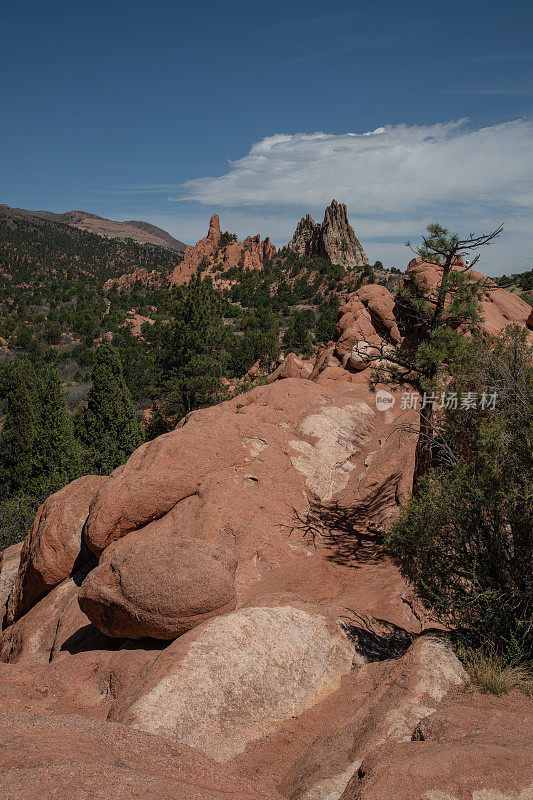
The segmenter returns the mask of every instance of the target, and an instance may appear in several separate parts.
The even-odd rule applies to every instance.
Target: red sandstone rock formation
[[[0,727],[2,731],[2,746],[0,750],[0,793],[7,800],[32,800],[36,797],[75,800],[212,800],[280,800],[276,792],[263,790],[197,751],[114,723],[99,722],[72,716],[16,713],[0,715]]]
[[[111,278],[105,283],[103,288],[106,292],[113,288],[118,292],[131,288],[139,280],[143,286],[152,289],[161,288],[166,282],[158,271],[153,270],[149,272],[146,268],[139,268],[115,278]]]
[[[10,553],[0,574],[0,586],[11,587],[10,614],[1,639],[0,698],[5,714],[0,723],[0,788],[6,796],[24,800],[57,785],[70,798],[134,796],[159,798],[275,797],[278,790],[288,800],[316,800],[322,798],[414,800],[423,797],[524,797],[530,786],[533,745],[528,734],[533,701],[459,693],[466,677],[443,632],[427,631],[428,623],[412,601],[401,577],[382,552],[374,532],[392,520],[412,483],[414,441],[401,436],[396,426],[415,417],[397,403],[383,412],[376,410],[365,364],[352,364],[354,343],[401,340],[391,294],[382,286],[365,285],[342,304],[335,341],[324,347],[315,370],[310,362],[288,355],[268,384],[186,417],[175,430],[143,445],[108,478],[89,477],[73,483],[46,500],[24,545],[16,581],[17,552]],[[524,325],[528,316],[519,299],[491,286],[484,300],[485,331],[496,333],[515,315]],[[365,615],[383,652],[378,656],[368,648],[368,634],[357,615]],[[409,271],[433,281],[435,266],[416,262]],[[215,219],[204,242],[212,247],[220,232]]]
[[[288,249],[307,256],[319,255],[335,264],[339,264],[347,268],[362,266],[368,263],[367,257],[348,220],[346,205],[333,200],[325,211],[323,223],[316,223],[308,214],[299,222],[292,239],[287,246]]]
[[[531,329],[531,306],[517,295],[498,287],[496,283],[481,273],[473,270],[469,272],[476,280],[482,281],[482,289],[481,312],[482,320],[479,326],[481,332],[487,335],[493,335],[513,323],[517,323]],[[426,290],[432,291],[439,281],[441,268],[436,264],[423,261],[421,258],[415,258],[409,264],[407,270],[407,280],[412,280]],[[457,268],[462,268],[462,262],[457,264]]]
[[[73,482],[49,497],[39,509],[31,532],[26,537],[21,555],[18,576],[9,600],[7,618],[9,625],[28,611],[38,600],[73,573],[75,566],[79,569],[82,563],[81,550],[81,533],[89,512],[89,507],[99,487],[105,482],[106,478],[94,476],[85,476]]]
[[[268,237],[262,243],[259,234],[253,237],[247,237],[243,243],[234,241],[224,246],[220,247],[221,232],[218,214],[214,214],[211,218],[207,237],[201,240],[194,246],[190,246],[186,248],[183,261],[175,268],[171,277],[171,286],[187,282],[196,272],[225,271],[240,264],[246,269],[261,269],[265,259],[273,258],[277,250]]]
[[[136,313],[134,309],[127,312],[127,317],[121,327],[129,327],[133,336],[143,339],[141,330],[144,323],[148,323],[149,325],[153,325],[155,321],[151,318]]]

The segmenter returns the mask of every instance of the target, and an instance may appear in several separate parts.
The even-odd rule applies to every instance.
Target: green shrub
[[[457,370],[447,390],[488,387],[498,391],[499,403],[495,409],[462,409],[445,412],[436,418],[437,440],[440,462],[422,479],[418,494],[405,506],[387,536],[390,555],[404,576],[415,588],[421,599],[437,620],[455,628],[473,644],[497,651],[508,660],[533,657],[533,374],[530,349],[526,345],[524,335],[515,330],[492,342],[472,343],[469,356]]]

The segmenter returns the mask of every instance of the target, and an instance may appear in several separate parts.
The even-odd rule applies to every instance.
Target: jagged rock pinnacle
[[[288,248],[300,254],[309,256],[318,255],[335,263],[347,267],[363,266],[368,263],[367,257],[348,220],[346,205],[339,203],[334,199],[325,211],[323,224],[316,223],[309,214],[300,220]]]

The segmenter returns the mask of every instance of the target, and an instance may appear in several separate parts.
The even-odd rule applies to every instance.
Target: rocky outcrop
[[[301,219],[296,228],[292,239],[287,246],[288,249],[293,251],[302,256],[311,256],[320,254],[321,246],[320,242],[322,227],[320,223],[316,223],[311,216],[308,214]]]
[[[137,313],[133,309],[128,312],[125,320],[120,327],[128,327],[132,334],[137,338],[143,339],[142,332],[142,326],[146,323],[149,325],[154,325],[155,320],[150,317],[143,316]]]
[[[517,295],[498,287],[495,282],[481,273],[471,269],[468,274],[474,279],[480,282],[482,291],[481,302],[481,320],[477,325],[481,332],[486,335],[495,335],[509,325],[515,323],[531,329],[531,305]],[[423,291],[433,292],[439,281],[442,269],[439,265],[425,261],[420,258],[415,258],[408,264],[406,280],[412,282]],[[457,269],[461,269],[463,265],[461,261],[456,264]],[[533,335],[529,338],[533,343]]]
[[[436,798],[444,800],[460,800],[467,797],[478,800],[527,800],[533,793],[533,743],[531,720],[533,713],[533,700],[514,693],[505,698],[464,691],[453,691],[436,711],[422,719],[413,732],[412,741],[399,744],[388,743],[370,752],[364,760],[342,796],[342,800],[412,800],[416,798]]]
[[[249,742],[273,734],[283,721],[300,714],[339,687],[341,678],[351,670],[353,650],[345,636],[322,616],[288,606],[274,608],[264,607],[247,608],[219,618],[180,638],[159,656],[132,691],[113,711],[112,718],[145,731],[156,733],[204,751],[217,761],[224,762],[243,751]]]
[[[138,268],[129,273],[124,273],[118,277],[107,280],[102,288],[106,293],[112,289],[119,292],[129,290],[138,282],[143,286],[152,290],[160,288],[165,285],[166,281],[165,277],[159,272],[155,270],[149,271],[145,268]]]
[[[211,218],[207,237],[201,240],[194,246],[190,246],[186,248],[183,260],[173,271],[170,282],[173,285],[185,283],[196,273],[224,271],[237,266],[241,266],[245,269],[261,269],[265,259],[270,259],[275,255],[276,249],[268,237],[262,242],[259,235],[247,237],[244,242],[232,241],[220,247],[221,235],[219,216],[215,213]]]
[[[23,543],[19,542],[8,547],[0,554],[0,628],[1,628],[7,607],[8,598],[12,591],[16,581],[20,564],[20,560]]]
[[[325,211],[323,223],[316,223],[308,214],[299,222],[292,239],[286,247],[300,255],[311,256],[316,255],[349,269],[367,264],[368,259],[348,220],[346,205],[333,200]]]

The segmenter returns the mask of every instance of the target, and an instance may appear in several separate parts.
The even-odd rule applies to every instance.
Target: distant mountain
[[[140,244],[148,244],[160,246],[175,252],[183,252],[186,247],[184,243],[172,237],[169,233],[158,227],[144,221],[127,220],[122,222],[110,220],[84,211],[71,211],[61,214],[48,211],[34,211],[16,208],[11,210],[20,214],[36,217],[47,220],[63,223],[75,228],[113,239],[130,239]],[[2,206],[2,208],[9,209],[9,206]]]
[[[24,286],[33,290],[50,288],[51,283],[81,281],[89,282],[95,290],[98,284],[136,270],[143,270],[148,273],[157,272],[164,282],[182,259],[182,253],[168,247],[148,242],[141,244],[134,240],[100,235],[52,218],[61,216],[46,217],[0,205],[0,291]]]

